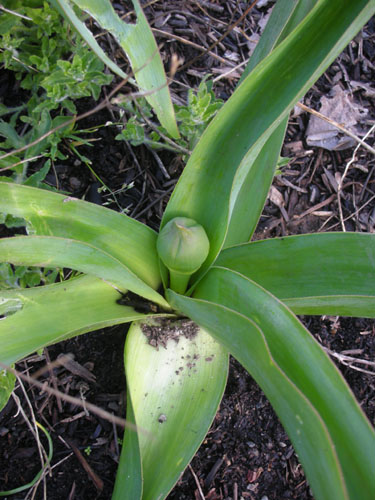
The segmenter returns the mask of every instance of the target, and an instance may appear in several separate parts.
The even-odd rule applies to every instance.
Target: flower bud
[[[157,251],[162,261],[169,270],[171,274],[171,286],[178,291],[182,294],[186,289],[187,283],[191,274],[198,270],[206,259],[209,252],[209,240],[203,227],[193,220],[185,217],[176,217],[167,223],[160,232],[157,242]],[[181,278],[185,285],[185,289],[182,291],[183,286],[179,286],[176,282],[176,276]],[[178,286],[173,287],[173,283]]]

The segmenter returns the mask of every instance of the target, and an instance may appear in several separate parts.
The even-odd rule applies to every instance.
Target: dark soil
[[[206,500],[251,500],[292,499],[307,500],[313,498],[298,459],[282,426],[262,391],[242,367],[232,358],[228,384],[222,403],[209,432],[197,454],[168,498],[172,500],[202,500],[196,484],[198,480]],[[338,152],[308,147],[305,141],[309,115],[294,113],[291,118],[282,155],[293,158],[280,176],[275,177],[274,187],[280,195],[278,202],[268,200],[256,233],[257,238],[340,229],[375,232],[374,158],[364,149],[359,149],[354,163],[346,174],[342,198],[342,218],[339,212],[337,184],[353,154],[354,148]],[[50,184],[75,196],[121,210],[158,230],[165,204],[183,168],[182,160],[167,152],[155,154],[144,146],[135,148],[126,143],[114,140],[119,130],[114,126],[98,127],[92,147],[80,146],[80,153],[91,159],[96,176],[74,155],[67,141],[62,147],[68,159],[55,164],[47,179]],[[38,419],[50,432],[54,446],[51,476],[46,477],[47,495],[43,498],[43,485],[39,487],[34,498],[52,500],[110,498],[118,462],[121,431],[106,420],[33,387],[25,387]],[[81,336],[48,348],[41,356],[33,356],[18,364],[18,370],[34,372],[62,354],[73,354],[76,365],[56,366],[40,378],[69,395],[84,399],[116,415],[125,415],[125,382],[123,366],[123,348],[127,327],[121,326]],[[246,7],[240,2],[192,2],[158,2],[147,8],[146,13],[157,30],[156,35],[166,64],[173,52],[187,62],[203,52],[175,39],[176,35],[205,48],[221,36]],[[36,443],[12,397],[0,416],[0,491],[17,487],[32,480],[40,468]],[[175,102],[185,102],[187,86],[196,88],[205,73],[220,75],[248,57],[248,40],[258,29],[259,22],[267,11],[265,7],[254,11],[207,54],[176,75],[170,89]],[[332,352],[367,361],[375,361],[375,322],[371,320],[325,317],[302,317],[302,321],[322,346]],[[321,96],[328,94],[335,83],[352,90],[352,82],[358,81],[371,86],[375,76],[374,55],[374,21],[365,28],[365,36],[358,37],[331,66],[304,99],[305,104],[317,109]],[[356,370],[369,368],[363,364],[343,364],[334,358],[369,420],[375,425],[375,376]],[[118,120],[118,111],[114,105],[109,107],[79,123],[80,130]],[[219,81],[215,89],[218,96],[225,99],[232,93],[241,70],[236,70],[232,75]],[[368,109],[367,128],[374,123],[374,102],[360,89],[354,96]],[[16,86],[4,73],[0,79],[0,89],[6,89],[8,99],[20,97]],[[87,98],[76,103],[80,113],[93,108],[95,103]],[[16,392],[26,413],[31,414],[20,386]],[[98,194],[98,177],[110,190]],[[27,491],[10,497],[16,500],[25,498]],[[111,47],[105,35],[100,41],[106,48]],[[121,11],[126,4],[120,1],[114,5]],[[367,143],[374,144],[373,135]]]

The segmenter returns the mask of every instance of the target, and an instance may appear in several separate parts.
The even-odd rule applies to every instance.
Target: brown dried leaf
[[[321,103],[320,113],[343,126],[350,131],[358,136],[359,132],[357,126],[361,124],[368,111],[362,106],[354,101],[349,92],[342,89],[340,85],[337,85],[332,88],[331,97],[322,96]],[[321,119],[314,115],[311,115],[306,133],[306,141],[308,145],[321,147],[330,150],[341,150],[353,147],[356,143],[353,139],[345,135],[333,125]]]

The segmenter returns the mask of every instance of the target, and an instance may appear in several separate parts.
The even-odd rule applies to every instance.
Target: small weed
[[[112,76],[104,73],[104,65],[92,51],[81,40],[70,27],[48,3],[37,0],[5,0],[4,5],[8,10],[0,15],[0,65],[13,72],[22,96],[23,103],[15,108],[0,102],[0,136],[3,140],[0,144],[0,155],[8,150],[20,148],[30,143],[52,129],[71,120],[72,116],[76,114],[76,107],[73,101],[83,97],[92,97],[97,101],[102,86],[111,83]],[[58,148],[62,140],[74,135],[74,125],[70,123],[42,141],[26,150],[23,154],[15,153],[0,162],[0,168],[8,168],[12,170],[11,179],[18,183],[24,183],[37,187],[46,187],[42,182],[47,174],[53,160],[66,158]],[[41,157],[47,158],[42,169],[27,179],[27,170],[29,163]]]
[[[165,137],[171,139],[166,129],[160,126],[150,127],[150,120],[152,117],[151,107],[144,98],[140,98],[135,102],[123,101],[118,96],[115,101],[125,112],[131,116],[128,120],[124,129],[116,137],[117,140],[125,140],[130,142],[134,146],[145,144],[155,149],[167,149],[179,153],[183,150],[191,151],[194,148],[206,127],[214,117],[223,104],[223,100],[216,98],[212,88],[213,82],[209,80],[204,79],[200,84],[196,92],[189,88],[188,94],[187,105],[175,105],[176,118],[179,123],[179,129],[181,137],[175,141],[175,147],[171,143],[164,140]]]
[[[92,450],[91,446],[87,446],[84,450],[84,452],[87,456],[91,456],[90,455],[92,451]]]

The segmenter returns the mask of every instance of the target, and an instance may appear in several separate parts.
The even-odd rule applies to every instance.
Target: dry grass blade
[[[342,353],[338,353],[327,348],[323,349],[331,356],[337,359],[341,363],[346,366],[354,370],[370,375],[375,376],[375,362],[353,357]],[[373,371],[367,370],[354,365],[356,364],[360,364],[368,366],[373,368]]]
[[[358,144],[354,151],[351,159],[346,165],[344,172],[339,181],[337,190],[338,204],[340,218],[342,229],[345,233],[346,230],[343,215],[341,201],[341,193],[343,185],[344,180],[350,167],[355,160],[358,150],[361,145],[366,144],[365,141],[375,129],[375,125],[373,125],[364,137],[363,141]]]

